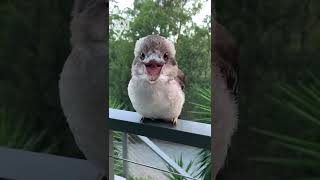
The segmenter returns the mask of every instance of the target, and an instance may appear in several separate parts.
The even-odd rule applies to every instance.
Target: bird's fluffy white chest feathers
[[[145,78],[141,76],[133,76],[130,81],[128,87],[128,91],[129,97],[135,110],[142,115],[147,118],[161,119],[168,120],[178,117],[180,114],[185,100],[184,93],[181,88],[178,82],[168,76],[160,75],[159,79],[155,82],[151,83]]]

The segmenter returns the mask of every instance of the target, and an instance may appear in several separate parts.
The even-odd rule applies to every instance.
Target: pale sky
[[[211,0],[209,0],[205,2],[204,1],[203,8],[197,15],[192,18],[194,22],[198,25],[202,25],[203,24],[202,22],[206,15],[211,15]],[[120,11],[121,10],[125,9],[127,7],[132,7],[133,5],[134,0],[117,0]],[[111,5],[110,7],[112,7]]]

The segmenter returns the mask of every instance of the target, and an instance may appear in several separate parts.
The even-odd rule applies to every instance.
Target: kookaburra
[[[239,51],[231,35],[223,26],[216,22],[214,22],[214,39],[213,43],[214,51],[213,61],[214,67],[212,80],[213,78],[213,136],[212,141],[213,161],[213,179],[215,180],[218,173],[222,168],[227,154],[228,148],[231,142],[231,138],[237,125],[238,117],[238,109],[237,104],[238,94],[239,64]]]
[[[107,10],[107,6],[103,0],[75,0],[71,24],[71,41],[72,49],[60,75],[59,88],[61,105],[69,126],[72,132],[78,146],[88,160],[96,166],[100,174],[99,177],[103,177],[108,169],[107,158],[108,146],[107,119],[108,103],[106,99],[108,95],[107,92],[107,62],[106,31],[105,33]]]
[[[183,91],[184,87],[184,74],[178,67],[175,56],[176,53],[174,45],[171,41],[161,36],[155,35],[149,35],[138,40],[135,45],[134,54],[134,58],[131,70],[131,79],[128,86],[128,95],[135,110],[145,118],[162,120],[170,122],[175,125],[180,114],[185,100],[185,95]]]

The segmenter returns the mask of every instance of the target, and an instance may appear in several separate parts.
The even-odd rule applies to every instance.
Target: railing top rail
[[[211,125],[203,123],[195,122],[184,120],[179,119],[176,126],[174,127],[167,123],[153,122],[146,122],[142,123],[141,120],[142,116],[135,112],[121,110],[109,108],[109,114],[108,127],[113,130],[135,134],[172,142],[177,143],[188,145],[201,148],[210,149],[211,131]]]

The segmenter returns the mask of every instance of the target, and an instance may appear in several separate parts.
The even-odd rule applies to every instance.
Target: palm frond
[[[175,158],[175,163],[176,161],[177,165],[184,169],[185,171],[191,175],[194,173],[190,171],[192,167],[194,162],[191,160],[186,166],[183,160],[183,157],[181,153],[180,156],[177,158]],[[182,176],[176,174],[172,174],[164,173],[165,176],[170,180],[183,180],[186,179]],[[176,172],[176,170],[168,164],[166,164],[166,166],[170,172]]]
[[[196,91],[197,96],[198,98],[196,103],[195,101],[189,102],[194,108],[194,110],[188,112],[195,116],[196,117],[192,119],[195,121],[197,121],[205,123],[211,123],[211,92],[210,88],[198,88]]]
[[[201,178],[205,180],[210,180],[211,178],[211,152],[207,150],[201,150],[198,154],[198,163],[197,170],[200,172],[195,176]]]
[[[52,148],[58,144],[51,144],[47,145],[45,140],[47,137],[47,130],[43,130],[39,132],[35,130],[35,128],[31,125],[33,124],[22,115],[13,112],[3,107],[0,111],[0,145],[6,146],[6,147],[22,149],[32,151],[52,153],[54,148]]]
[[[313,79],[313,84],[299,82],[294,86],[286,84],[278,84],[277,87],[284,94],[279,97],[271,97],[272,101],[286,108],[291,112],[299,116],[301,121],[313,123],[315,128],[320,128],[320,114],[319,110],[320,104],[320,80],[314,75],[310,72],[308,72],[309,76]],[[270,137],[273,142],[281,147],[289,150],[298,154],[299,154],[299,158],[297,157],[288,158],[272,157],[262,157],[250,158],[250,160],[259,162],[276,164],[281,165],[288,167],[296,167],[312,169],[320,169],[320,142],[316,142],[313,140],[308,140],[290,135],[283,134],[265,130],[256,128],[250,129],[255,132],[265,136]],[[320,177],[307,177],[305,178],[299,178],[302,179],[317,179]]]
[[[125,109],[125,105],[118,100],[111,96],[109,98],[109,106],[110,108],[119,109]]]
[[[281,133],[276,133],[260,129],[255,128],[251,128],[251,130],[260,134],[262,134],[274,138],[272,139],[276,139],[282,142],[288,143],[296,145],[303,147],[306,147],[314,149],[318,151],[320,151],[320,143],[315,142],[293,137],[287,135],[279,134]]]

